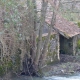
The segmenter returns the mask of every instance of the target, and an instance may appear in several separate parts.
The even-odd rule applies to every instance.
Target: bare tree
[[[38,41],[36,42],[37,35],[36,34],[36,29],[37,25],[36,27],[37,23],[38,25],[37,21],[38,23],[37,18],[38,15],[36,11],[37,11],[36,8],[37,10],[36,1],[35,0],[31,1],[33,0],[28,0],[27,4],[29,12],[29,16],[28,14],[29,18],[30,25],[28,26],[32,27],[33,31],[32,29],[31,39],[30,37],[31,44],[30,49],[31,53],[30,57],[31,55],[31,60],[33,64],[32,63],[33,67],[32,65],[33,70],[34,71],[32,72],[37,74],[38,69],[39,71],[39,67],[40,59],[41,55],[44,55],[42,57],[41,64],[43,64],[44,63],[47,56],[48,51],[47,53],[48,46],[50,39],[51,32],[52,28],[55,24],[56,20],[56,15],[59,3],[58,5],[57,2],[58,1],[54,0],[54,5],[53,6],[54,8],[52,13],[53,13],[52,19],[50,23],[51,23],[49,27],[49,31],[47,37],[45,41],[45,43],[42,50],[42,30],[45,24],[46,12],[47,14],[48,1],[46,0],[42,0],[41,17],[40,15],[40,17],[39,24],[40,22],[39,30]],[[35,69],[36,67],[36,71]]]

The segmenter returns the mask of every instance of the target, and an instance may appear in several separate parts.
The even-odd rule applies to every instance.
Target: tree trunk
[[[27,4],[29,13],[29,19],[30,25],[28,26],[32,27],[32,31],[30,37],[30,58],[27,54],[27,57],[26,55],[23,61],[23,72],[21,74],[29,75],[30,77],[30,75],[33,76],[40,76],[38,73],[39,69],[39,66],[35,65],[35,61],[34,60],[36,57],[36,35],[37,37],[36,33],[37,19],[37,15],[36,2],[35,0],[27,0]],[[41,23],[41,28],[42,26],[43,28],[44,19]],[[43,17],[46,15],[42,14],[42,18]],[[41,29],[40,31],[42,31],[42,28]],[[41,40],[42,35],[40,38]],[[42,34],[41,32],[40,35]],[[43,4],[43,6],[44,6],[44,5]],[[42,20],[42,19],[41,18],[41,20]],[[39,42],[39,44],[40,44],[40,43]],[[38,47],[38,49],[39,49],[39,48]]]
[[[41,45],[42,41],[42,30],[45,23],[45,19],[46,15],[45,17],[47,8],[48,1],[47,3],[45,0],[43,0],[42,5],[41,14],[41,18],[40,22],[41,20],[40,25],[39,33],[38,40],[38,44],[36,54],[35,64],[38,65],[41,53],[41,49],[42,43]]]
[[[36,49],[36,35],[37,37],[36,32],[37,18],[38,14],[37,16],[37,12],[36,9],[37,11],[36,5],[36,1],[34,0],[27,0],[28,2],[27,1],[28,5],[27,3],[29,14],[29,23],[30,21],[29,25],[33,30],[32,31],[30,39],[31,44],[30,49],[30,56],[27,55],[27,57],[26,55],[23,61],[23,71],[25,74],[31,76],[29,75],[34,76],[40,76],[40,74],[38,73],[40,69],[39,66],[40,60],[39,62],[41,54],[43,54],[42,59],[43,64],[44,62],[43,58],[44,59],[46,59],[47,55],[46,53],[47,53],[48,44],[50,39],[51,31],[52,27],[54,24],[56,20],[56,17],[54,16],[56,16],[54,12],[53,13],[53,14],[50,27],[49,28],[49,32],[46,40],[43,48],[43,50],[41,53],[42,43],[42,30],[45,24],[46,13],[47,9],[48,2],[44,0],[42,0],[42,5],[41,14],[40,25],[38,38],[37,47]]]
[[[54,4],[55,8],[53,11],[53,13],[51,23],[49,29],[48,35],[45,42],[42,53],[42,59],[41,57],[42,61],[41,59],[41,64],[44,64],[45,61],[48,53],[47,51],[49,42],[50,40],[51,30],[53,26],[54,28],[56,21],[56,11],[58,10],[59,4],[59,2],[56,6],[57,0],[54,0]],[[58,54],[58,58],[59,60],[59,56]]]
[[[36,0],[34,0],[32,1],[33,5],[33,10],[34,16],[33,14],[34,18],[34,24],[33,22],[34,26],[33,37],[33,52],[32,56],[33,62],[36,56],[36,43],[37,45],[36,40],[36,35],[37,37],[36,33],[37,29],[36,30],[37,24],[37,11]]]
[[[41,64],[44,64],[45,61],[47,56],[48,51],[47,53],[48,47],[48,43],[49,45],[50,37],[52,28],[53,27],[49,26],[49,30],[48,35],[45,42],[42,52],[42,55]]]

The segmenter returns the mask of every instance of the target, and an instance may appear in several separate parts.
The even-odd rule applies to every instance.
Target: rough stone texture
[[[78,46],[78,42],[80,39],[80,34],[76,36],[76,40],[75,43],[76,41],[75,46],[76,55],[80,55],[80,50]]]
[[[77,50],[77,36],[76,36],[74,37],[73,38],[73,55],[76,55],[76,50],[77,52],[76,48]]]
[[[47,64],[50,64],[56,61],[60,60],[59,55],[59,35],[57,34],[53,34],[55,35],[51,35],[50,42],[48,48],[48,55],[46,61]]]

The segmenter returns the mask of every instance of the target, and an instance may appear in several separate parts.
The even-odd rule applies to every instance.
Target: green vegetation
[[[16,73],[20,71],[20,59],[21,61],[20,57],[21,51],[22,50],[18,49],[15,55],[15,61],[13,67],[13,69]]]
[[[48,52],[48,56],[53,56],[53,53],[52,52]]]
[[[77,42],[77,48],[80,49],[80,38]]]
[[[7,73],[12,71],[17,73],[18,72],[20,71],[20,58],[21,50],[18,49],[15,55],[14,54],[15,58],[14,56],[14,63],[12,60],[8,59],[5,57],[4,57],[2,62],[0,64],[0,77],[5,75]]]
[[[51,65],[55,62],[53,61],[49,61],[48,60],[47,65]]]
[[[42,36],[42,41],[44,41],[46,37],[45,35],[43,38]],[[39,40],[38,36],[36,39],[37,43]]]
[[[77,23],[78,25],[80,29],[80,22]]]
[[[64,32],[64,34],[68,39],[69,37],[69,35]]]
[[[51,44],[49,42],[48,47],[48,51],[51,51],[49,50],[51,45]]]
[[[0,76],[3,76],[5,73],[4,68],[5,67],[1,65],[0,68]]]
[[[46,36],[42,37],[42,41],[44,41],[46,37],[44,37]]]
[[[12,70],[12,61],[8,61],[6,62],[4,61],[3,65],[1,62],[0,67],[0,77],[3,76],[8,72]]]
[[[11,70],[12,70],[13,63],[11,62],[13,61],[10,61],[6,64],[8,65],[8,69]]]
[[[55,35],[51,35],[50,38],[51,41],[54,37],[55,39]]]

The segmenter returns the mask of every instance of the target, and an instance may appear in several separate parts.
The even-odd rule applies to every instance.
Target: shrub
[[[0,76],[3,76],[5,72],[4,69],[4,67],[2,66],[0,66]]]

